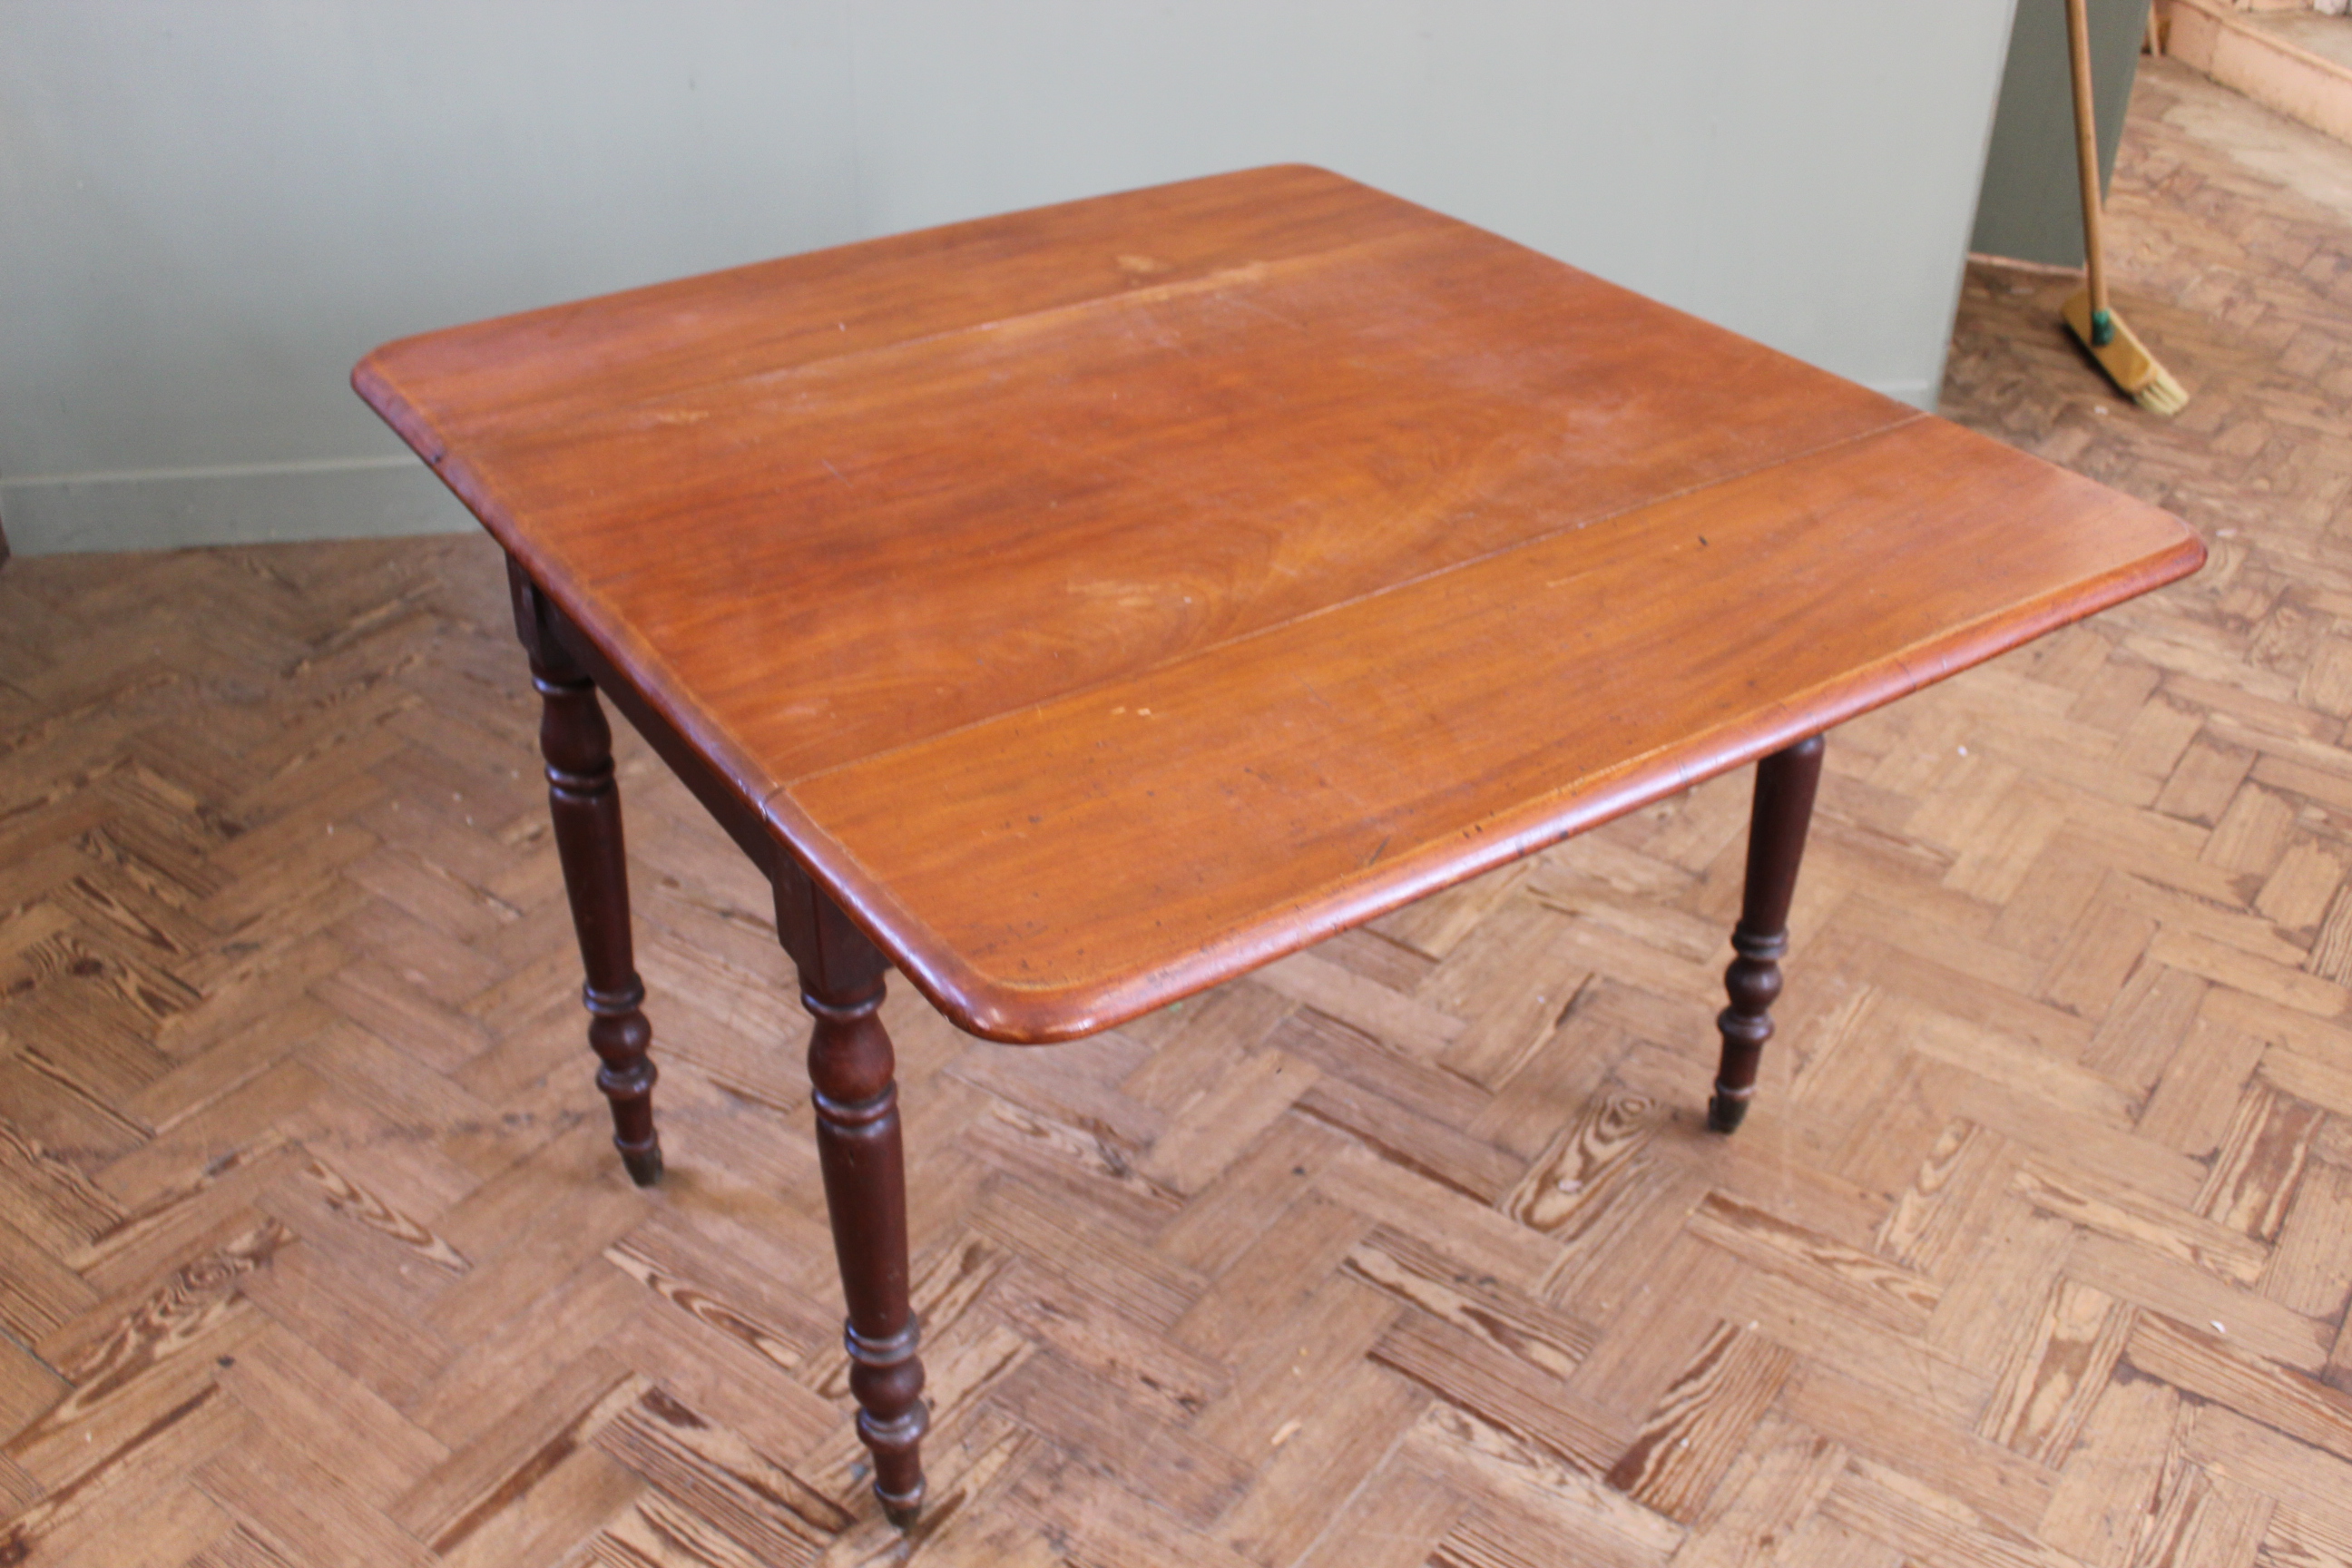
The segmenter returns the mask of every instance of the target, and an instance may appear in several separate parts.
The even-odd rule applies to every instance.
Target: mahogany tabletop
[[[1009,1041],[1063,1039],[1109,1026],[1795,741],[2198,567],[2201,543],[2168,514],[1468,226],[1315,168],[1276,167],[1164,186],[803,255],[428,334],[377,349],[353,380],[656,713],[926,994],[964,1028]]]

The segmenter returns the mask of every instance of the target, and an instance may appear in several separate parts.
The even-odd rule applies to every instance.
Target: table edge
[[[1486,872],[1916,691],[2046,634],[2195,573],[2208,559],[2202,537],[2174,517],[2179,536],[2172,544],[2086,581],[2023,613],[1999,611],[1904,650],[1875,668],[1834,679],[1794,700],[1732,721],[1685,746],[1633,759],[1580,794],[1549,795],[1470,826],[1462,836],[1475,843],[1465,853],[1455,840],[1439,840],[1265,914],[1175,963],[1146,974],[1030,987],[990,975],[960,957],[778,786],[761,805],[762,813],[778,842],[895,963],[909,983],[957,1026],[982,1037],[1007,1044],[1051,1044],[1093,1035],[1243,974],[1437,891]]]

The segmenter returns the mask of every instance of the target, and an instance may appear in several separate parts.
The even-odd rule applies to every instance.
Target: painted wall
[[[1972,251],[2057,266],[2081,267],[2084,254],[2063,0],[2018,0],[1969,247]],[[2149,0],[2088,0],[2086,10],[2090,36],[2102,189],[2112,173],[2141,47]]]
[[[348,365],[380,340],[493,313],[884,232],[1240,166],[1294,159],[1319,163],[1500,232],[1918,404],[1934,396],[2011,20],[2009,0],[1778,0],[1767,6],[1664,6],[1597,0],[0,0],[0,511],[20,552],[374,533],[466,525],[462,514],[346,389]]]

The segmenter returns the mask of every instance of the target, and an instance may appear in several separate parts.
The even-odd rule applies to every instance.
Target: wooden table
[[[792,258],[400,341],[362,361],[353,383],[508,550],[517,622],[539,692],[557,839],[585,964],[589,1034],[632,1177],[659,1176],[642,986],[633,967],[619,808],[599,689],[625,712],[774,884],[778,930],[815,1021],[809,1051],[819,1147],[847,1303],[852,1382],[882,1504],[902,1521],[920,1504],[921,1405],[891,1045],[876,1014],[890,963],[960,1026],[994,1040],[1043,1044],[1101,1030],[1750,760],[1761,758],[1711,1125],[1731,1131],[1752,1094],[1827,727],[2198,567],[2200,542],[2160,511],[1473,228],[1317,169],[1284,166],[1166,186]]]

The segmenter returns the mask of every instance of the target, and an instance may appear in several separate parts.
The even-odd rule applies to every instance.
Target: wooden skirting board
[[[2168,0],[2165,9],[2166,53],[2173,58],[2271,108],[2347,143],[2352,143],[2352,68],[2297,45],[2266,27],[2257,16],[2210,0]]]

